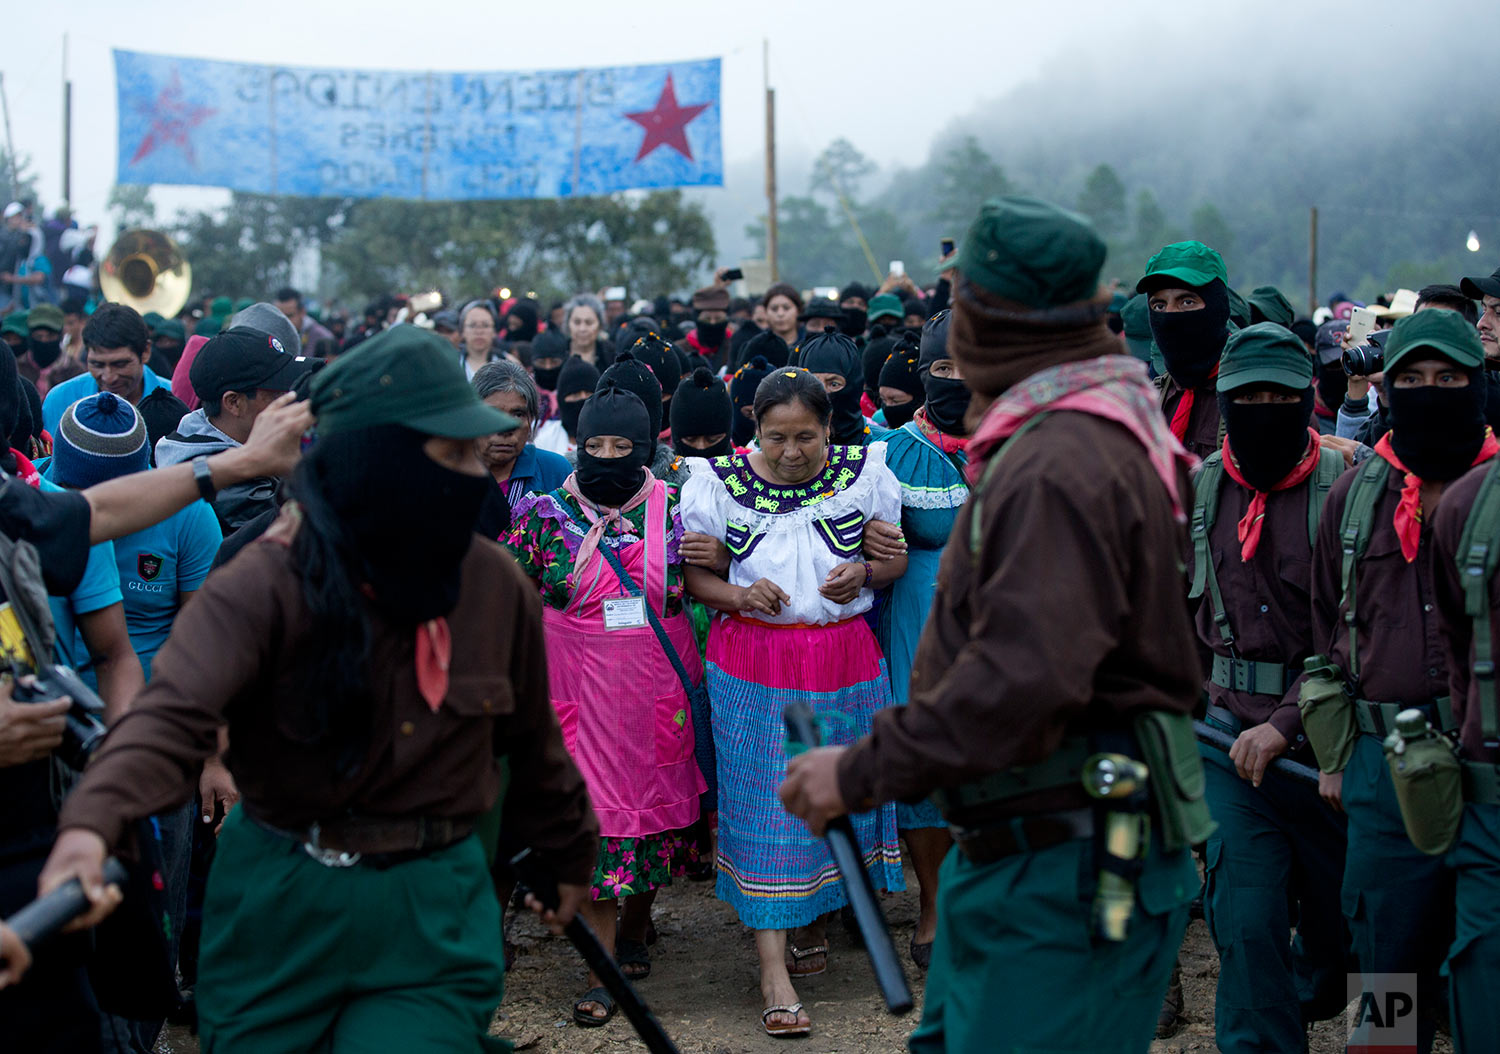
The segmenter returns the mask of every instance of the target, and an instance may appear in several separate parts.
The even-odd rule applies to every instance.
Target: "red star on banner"
[[[623,114],[629,119],[642,126],[645,132],[641,148],[634,161],[639,162],[661,145],[670,146],[690,161],[694,159],[685,134],[686,125],[711,105],[706,103],[679,107],[672,78],[669,72],[662,91],[653,110]]]
[[[195,105],[183,99],[179,76],[174,68],[170,83],[163,89],[151,107],[141,109],[151,118],[152,123],[131,161],[134,165],[161,146],[171,143],[180,147],[189,163],[196,167],[190,136],[191,130],[218,111],[214,109]]]

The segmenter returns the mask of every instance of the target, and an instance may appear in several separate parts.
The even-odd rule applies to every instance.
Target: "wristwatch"
[[[201,496],[205,501],[212,502],[216,496],[217,492],[212,480],[212,470],[209,464],[208,455],[201,455],[192,459],[194,478]]]

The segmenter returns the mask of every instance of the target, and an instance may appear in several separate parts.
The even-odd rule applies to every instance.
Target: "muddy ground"
[[[759,1032],[760,999],[752,934],[741,926],[730,909],[713,897],[712,882],[679,882],[660,893],[654,915],[661,940],[653,947],[653,975],[639,987],[684,1054],[766,1054],[791,1050],[814,1054],[838,1052],[899,1052],[918,1015],[895,1019],[884,1012],[862,950],[854,946],[837,923],[830,926],[831,959],[825,975],[801,981],[798,990],[814,1022],[810,1040],[773,1040]],[[645,1050],[621,1014],[601,1029],[580,1029],[571,1022],[571,1005],[585,987],[585,969],[565,940],[549,936],[534,919],[525,916],[511,926],[511,938],[520,948],[494,1028],[525,1051],[618,1054]],[[1182,954],[1187,1023],[1175,1037],[1153,1043],[1152,1054],[1215,1051],[1212,1008],[1219,963],[1203,922],[1192,922]],[[905,956],[918,913],[915,893],[886,896],[884,904],[920,1005],[922,977]],[[1343,1050],[1344,1025],[1341,1019],[1317,1025],[1311,1039],[1312,1054],[1334,1054]],[[184,1030],[173,1028],[158,1045],[160,1054],[197,1054],[197,1044]],[[1441,1037],[1437,1051],[1452,1050]],[[914,876],[908,871],[908,887],[915,889]]]

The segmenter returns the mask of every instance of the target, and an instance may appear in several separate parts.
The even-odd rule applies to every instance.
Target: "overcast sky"
[[[1126,4],[1093,0],[1048,0],[1044,3],[968,0],[931,4],[876,0],[858,5],[777,0],[748,4],[651,0],[553,0],[549,3],[467,0],[321,0],[291,5],[232,2],[200,5],[156,0],[72,0],[57,3],[8,5],[6,46],[0,56],[15,148],[30,158],[49,211],[61,198],[61,92],[63,36],[68,35],[68,70],[73,83],[73,203],[82,222],[102,221],[116,166],[116,100],[111,48],[259,63],[375,69],[496,70],[618,65],[721,56],[725,164],[761,157],[763,140],[762,39],[769,40],[771,82],[778,95],[778,150],[785,159],[814,153],[840,132],[886,168],[923,161],[932,138],[950,118],[1034,75],[1064,46],[1088,43],[1101,47],[1142,18]],[[225,192],[158,189],[152,196],[168,214],[181,205],[199,207],[228,198]]]

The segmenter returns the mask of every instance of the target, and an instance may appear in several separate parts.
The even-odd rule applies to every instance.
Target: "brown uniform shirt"
[[[1355,571],[1359,672],[1356,695],[1370,701],[1414,704],[1427,702],[1448,694],[1448,668],[1434,605],[1430,521],[1423,524],[1417,560],[1409,563],[1403,555],[1393,521],[1404,479],[1403,473],[1393,469],[1374,507],[1369,544]],[[1358,472],[1349,471],[1334,484],[1322,515],[1314,555],[1313,592],[1314,644],[1348,674],[1349,670],[1349,635],[1342,596],[1340,528],[1348,492]]]
[[[1237,524],[1247,511],[1252,492],[1224,475],[1217,514],[1209,536],[1209,547],[1229,624],[1235,639],[1233,654],[1244,660],[1284,664],[1299,672],[1304,659],[1315,652],[1311,605],[1312,549],[1306,524],[1310,486],[1302,485],[1268,494],[1260,539],[1255,555],[1248,563],[1242,560]],[[1227,689],[1209,682],[1207,688],[1211,702],[1228,709],[1248,727],[1270,722],[1294,749],[1305,743],[1297,704],[1298,686],[1294,685],[1280,697]],[[1232,655],[1213,619],[1210,595],[1206,588],[1196,610],[1195,623],[1199,640],[1207,650],[1223,657]]]
[[[840,766],[840,791],[853,809],[896,799],[909,800],[1013,766],[1034,764],[1052,753],[1068,733],[1115,725],[1146,708],[1190,713],[1203,683],[1182,577],[1187,536],[1143,447],[1119,425],[1091,415],[1060,411],[1016,438],[982,494],[982,548],[976,559],[969,551],[973,497],[960,512],[941,563],[932,609],[914,660],[909,706],[886,709],[875,716],[872,734],[848,751]],[[1016,812],[1080,803],[1070,799],[1016,802]],[[1192,494],[1184,473],[1179,490],[1188,503]]]
[[[1477,493],[1490,464],[1483,464],[1446,488],[1433,523],[1432,559],[1438,612],[1440,616],[1450,676],[1452,711],[1459,730],[1464,756],[1472,760],[1500,764],[1500,750],[1484,748],[1478,688],[1472,677],[1473,647],[1473,622],[1465,612],[1465,602],[1458,562],[1460,541]],[[1492,655],[1500,656],[1500,575],[1494,575],[1488,583]],[[1491,538],[1491,545],[1500,544],[1500,539]]]
[[[1210,386],[1196,391],[1183,444],[1189,452],[1203,460],[1221,448],[1223,437],[1220,413],[1214,388]],[[1171,422],[1179,403],[1185,392],[1169,375],[1161,375],[1161,405],[1167,421]]]
[[[309,701],[294,660],[320,648],[318,629],[307,612],[291,551],[275,540],[259,539],[209,578],[182,614],[154,664],[153,679],[109,735],[62,810],[59,827],[86,827],[117,844],[128,821],[160,813],[191,800],[198,765],[215,752],[217,729],[227,721],[231,740],[226,762],[251,814],[283,830],[301,830],[345,816],[473,819],[491,807],[501,787],[497,756],[509,757],[510,779],[502,822],[508,836],[545,854],[563,882],[586,883],[595,863],[597,825],[581,775],[567,753],[549,697],[540,602],[535,589],[499,545],[476,538],[463,564],[460,601],[448,618],[452,642],[449,692],[435,713],[420,694],[415,676],[414,633],[375,620],[371,664],[371,743],[351,776],[337,775],[334,748],[297,741],[293,734]]]

